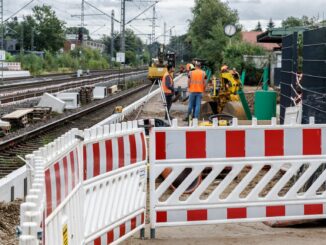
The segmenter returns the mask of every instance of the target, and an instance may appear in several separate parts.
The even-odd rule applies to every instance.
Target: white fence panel
[[[238,126],[235,119],[232,127],[217,127],[215,122],[213,127],[178,127],[175,120],[172,128],[153,128],[150,137],[150,180],[151,220],[152,236],[155,237],[155,228],[161,226],[209,224],[232,222],[326,218],[326,125],[300,125]]]
[[[115,244],[120,242],[127,238],[136,232],[144,228],[145,224],[147,173],[146,175],[147,152],[144,130],[137,127],[137,122],[130,122],[114,125],[94,128],[85,131],[85,140],[83,150],[84,168],[83,168],[85,200],[84,221],[85,243],[97,245],[100,244]]]

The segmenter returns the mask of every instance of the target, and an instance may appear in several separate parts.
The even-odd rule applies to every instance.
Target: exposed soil
[[[7,204],[1,203],[0,204],[0,245],[14,245],[18,244],[18,239],[16,238],[16,234],[15,227],[19,225],[20,219],[20,206],[21,202],[22,201],[18,200]]]

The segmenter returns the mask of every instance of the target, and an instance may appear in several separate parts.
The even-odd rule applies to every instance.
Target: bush
[[[99,51],[86,48],[78,48],[74,50],[67,53],[54,54],[46,51],[44,59],[34,54],[19,55],[18,57],[7,56],[7,60],[14,61],[20,61],[23,69],[29,70],[33,75],[38,75],[43,72],[54,72],[66,70],[70,71],[74,71],[78,69],[93,69],[91,70],[107,69],[109,68],[108,57],[102,55]]]
[[[262,47],[248,43],[240,41],[237,41],[227,46],[224,51],[223,64],[227,64],[228,66],[233,68],[234,66],[239,72],[243,69],[251,69],[253,68],[253,64],[244,62],[243,56],[246,55],[266,55],[266,51]]]
[[[34,54],[28,54],[20,57],[21,64],[23,69],[28,70],[29,70],[31,74],[36,75],[38,75],[42,73],[43,69],[43,59],[40,57]]]

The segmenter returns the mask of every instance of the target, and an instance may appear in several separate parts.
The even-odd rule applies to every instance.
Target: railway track
[[[27,154],[29,154],[46,144],[51,142],[72,128],[85,129],[112,115],[115,106],[120,105],[125,106],[146,95],[150,87],[150,84],[142,84],[142,85],[123,91],[122,92],[95,104],[90,105],[79,111],[41,127],[29,132],[0,143],[0,178],[2,178],[25,164],[18,156],[24,157]]]
[[[94,75],[85,77],[77,78],[71,78],[55,80],[44,80],[36,82],[30,83],[20,83],[8,85],[0,86],[0,104],[5,104],[12,103],[23,100],[29,99],[43,95],[44,92],[50,93],[54,93],[70,89],[77,88],[87,85],[91,85],[112,80],[122,78],[124,76],[141,74],[146,71],[137,69],[135,70],[126,70],[121,73],[111,72],[104,75]]]
[[[77,72],[69,72],[67,73],[60,73],[43,75],[24,77],[20,77],[4,78],[3,85],[3,86],[18,83],[23,83],[34,82],[38,80],[42,81],[43,80],[47,80],[69,78],[76,78],[77,76]],[[89,71],[89,75],[84,75],[84,77],[86,77],[90,75],[104,75],[108,73],[109,72],[121,72],[124,70],[115,68],[116,69],[96,70],[91,70]],[[144,68],[145,70],[144,66],[139,68],[126,68],[126,70],[135,70]]]

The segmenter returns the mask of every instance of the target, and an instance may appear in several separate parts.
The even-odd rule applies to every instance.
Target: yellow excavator
[[[174,52],[167,52],[164,45],[161,45],[158,51],[158,53],[157,57],[152,59],[151,64],[148,69],[148,79],[153,82],[157,80],[158,79],[162,79],[167,70],[166,66],[170,64],[175,67],[175,60],[176,56]]]
[[[201,124],[207,126],[211,125],[213,118],[219,118],[219,125],[228,125],[232,121],[233,116],[240,120],[251,119],[251,113],[243,91],[243,85],[241,81],[239,73],[235,70],[229,70],[227,66],[223,66],[220,73],[219,78],[213,77],[210,91],[209,95],[205,97],[206,102],[208,102],[212,111],[212,115],[209,117],[209,122],[204,122]]]

